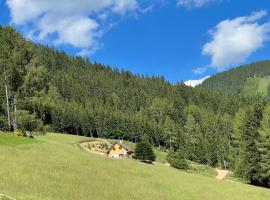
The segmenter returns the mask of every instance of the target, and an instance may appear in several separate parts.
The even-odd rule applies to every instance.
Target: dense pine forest
[[[146,140],[155,146],[183,152],[187,159],[215,167],[229,168],[234,171],[236,175],[256,185],[270,187],[270,105],[267,99],[261,96],[247,97],[241,96],[234,92],[238,90],[242,83],[230,85],[226,82],[226,75],[221,74],[213,79],[209,79],[204,84],[207,88],[203,87],[191,88],[180,82],[176,84],[171,84],[162,77],[150,77],[132,74],[128,71],[113,69],[108,66],[97,63],[93,63],[86,58],[69,56],[63,52],[36,44],[26,40],[12,28],[0,26],[0,79],[1,83],[0,94],[0,130],[5,131],[19,130],[40,133],[50,131],[96,137],[131,140],[135,142]],[[270,70],[267,66],[268,61],[257,64],[252,64],[246,68],[260,71],[261,75],[270,74]],[[245,68],[235,69],[234,78],[240,82],[250,76],[249,72],[244,73]],[[218,84],[227,89],[235,88],[226,92],[219,90],[213,91],[208,89]],[[237,70],[244,71],[238,74]],[[214,81],[210,85],[210,80]]]
[[[232,69],[224,72],[219,73],[207,79],[203,82],[202,86],[207,88],[211,90],[220,91],[232,91],[237,93],[241,93],[243,89],[248,78],[257,77],[265,77],[270,76],[270,61],[262,61],[260,62],[256,62],[238,67]]]

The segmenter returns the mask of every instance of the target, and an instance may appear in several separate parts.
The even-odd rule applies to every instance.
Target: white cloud
[[[117,3],[114,5],[113,10],[116,14],[117,13],[121,15],[125,15],[127,12],[136,10],[139,7],[137,1],[135,0],[117,0]]]
[[[189,8],[196,8],[201,7],[207,4],[215,2],[220,2],[224,0],[176,0],[177,4],[177,6],[181,6]]]
[[[199,75],[203,74],[207,71],[208,67],[200,67],[193,70],[194,75],[195,74],[199,74]]]
[[[11,23],[17,26],[22,27],[26,35],[32,39],[41,42],[49,42],[56,45],[67,44],[81,49],[82,52],[91,52],[99,47],[99,39],[102,35],[105,29],[110,27],[112,20],[108,18],[112,15],[126,16],[125,15],[134,13],[140,9],[139,3],[135,0],[80,0],[79,2],[75,0],[7,0],[6,2],[11,12]],[[108,27],[103,27],[107,25],[108,23]]]
[[[183,83],[186,85],[189,86],[194,87],[203,83],[203,81],[211,77],[209,76],[207,76],[203,78],[198,80],[189,80]]]
[[[250,16],[239,17],[231,20],[229,19],[220,22],[214,29],[210,31],[212,37],[211,41],[205,44],[202,51],[202,54],[211,56],[211,62],[210,66],[220,71],[224,70],[230,66],[239,64],[247,60],[248,57],[258,49],[262,47],[264,43],[268,40],[268,35],[270,31],[270,23],[268,22],[259,24],[259,20],[268,14],[266,11],[253,12]]]

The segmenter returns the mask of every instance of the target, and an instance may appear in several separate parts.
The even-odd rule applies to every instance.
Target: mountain
[[[185,139],[183,128],[187,125],[193,126],[192,121],[203,127],[199,129],[200,138],[195,141],[205,142],[203,151],[214,152],[213,156],[207,156],[206,152],[197,156],[192,156],[192,159],[212,165],[216,165],[221,158],[217,151],[217,147],[227,143],[227,138],[216,134],[216,127],[219,119],[230,120],[239,108],[240,97],[231,94],[211,92],[204,88],[192,88],[181,83],[171,84],[162,77],[151,77],[134,75],[128,71],[121,71],[98,63],[94,63],[81,57],[71,57],[63,52],[27,41],[11,27],[0,27],[0,106],[0,130],[7,130],[15,128],[30,130],[41,130],[45,128],[51,131],[72,134],[117,139],[122,138],[133,141],[139,141],[146,137],[153,145],[167,147],[172,146],[176,148],[190,143]],[[8,89],[9,107],[6,103],[6,94],[5,85]],[[219,132],[229,133],[223,129]],[[214,141],[220,141],[213,146]]]
[[[98,63],[94,63],[86,58],[69,56],[64,52],[34,43],[24,38],[12,28],[0,26],[0,130],[14,132],[19,135],[25,135],[27,131],[33,134],[40,134],[48,132],[55,132],[113,139],[129,140],[135,142],[146,141],[155,146],[177,152],[189,160],[214,167],[230,168],[239,172],[237,175],[256,185],[270,187],[269,175],[266,179],[264,173],[257,174],[253,167],[257,167],[260,162],[269,169],[267,153],[268,138],[264,136],[260,139],[254,134],[258,134],[259,122],[264,120],[266,134],[268,125],[267,116],[263,118],[263,113],[268,114],[267,101],[263,98],[246,98],[231,92],[226,92],[231,88],[237,91],[243,88],[247,79],[255,75],[265,77],[269,74],[269,62],[256,63],[211,77],[205,80],[202,87],[193,88],[181,83],[171,84],[162,77],[151,77],[140,75],[135,75],[128,71],[123,71]],[[260,90],[264,91],[268,82],[256,80]],[[242,88],[236,83],[241,80]],[[254,148],[260,142],[262,147]]]
[[[240,66],[224,72],[219,73],[205,80],[201,85],[201,86],[211,90],[214,91],[232,91],[237,93],[241,93],[243,91],[244,87],[248,87],[249,86],[245,86],[248,80],[253,79],[251,78],[257,77],[257,79],[261,77],[266,77],[270,76],[270,61],[269,60],[265,61],[256,62],[246,65]],[[258,82],[258,88],[260,87]],[[261,84],[266,84],[265,82]]]
[[[206,79],[210,78],[210,76],[207,76],[203,78],[198,80],[189,80],[184,82],[185,85],[193,87],[197,86],[203,83]]]

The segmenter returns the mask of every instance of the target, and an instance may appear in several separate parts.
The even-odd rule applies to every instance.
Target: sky
[[[191,85],[213,74],[244,64],[260,60],[270,59],[270,0],[264,0],[76,0],[0,0],[0,25],[11,25],[27,38],[35,42],[51,46],[64,51],[71,55],[80,55],[84,57],[89,57],[91,61],[97,61],[119,69],[125,69],[137,74],[163,76],[169,81],[173,83],[180,81],[195,80],[189,82]]]

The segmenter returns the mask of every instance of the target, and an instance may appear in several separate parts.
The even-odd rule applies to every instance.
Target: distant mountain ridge
[[[249,64],[240,66],[224,72],[219,73],[205,80],[201,85],[201,86],[214,91],[230,91],[235,92],[240,94],[243,90],[248,79],[255,77],[263,78],[264,77],[270,76],[270,60],[265,60],[267,61],[262,61],[256,62]]]
[[[210,76],[207,76],[203,78],[198,80],[189,80],[184,82],[185,85],[193,87],[197,86],[203,83],[206,79],[210,78]]]

